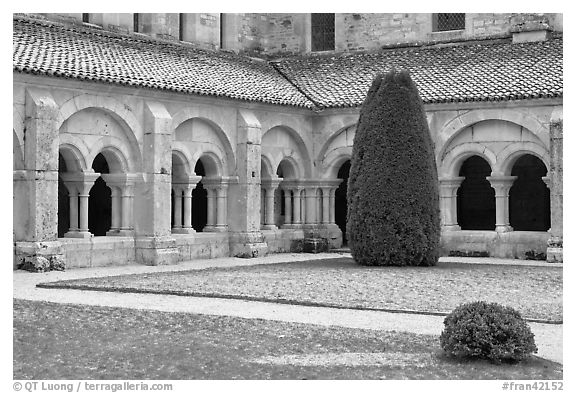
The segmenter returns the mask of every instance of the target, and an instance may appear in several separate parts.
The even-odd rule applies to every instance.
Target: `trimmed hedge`
[[[362,107],[354,141],[347,197],[348,201],[347,234],[352,255],[357,263],[365,265],[430,266],[436,264],[439,256],[440,226],[438,187],[438,178],[433,146],[424,109],[417,88],[406,71],[397,72],[393,70],[384,76],[379,75],[375,78]]]
[[[537,350],[534,340],[534,336],[528,325],[521,317],[520,313],[512,308],[493,303],[480,301],[461,305],[445,318],[444,322],[445,328],[441,334],[440,341],[442,349],[452,356],[460,358],[471,358],[486,359],[496,362],[506,361],[513,362],[524,360]]]

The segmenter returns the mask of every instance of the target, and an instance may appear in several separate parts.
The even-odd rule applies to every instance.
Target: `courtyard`
[[[346,254],[278,254],[255,260],[232,258],[202,260],[167,266],[141,266],[77,269],[71,271],[36,274],[17,271],[14,275],[14,379],[58,379],[75,378],[98,379],[499,379],[562,379],[562,267],[541,262],[477,259],[462,259],[465,263],[456,263],[454,258],[443,258],[437,267],[427,270],[419,277],[418,269],[383,269],[363,275]],[[468,286],[471,297],[482,298],[479,293],[489,292],[484,285],[473,288],[482,279],[494,288],[490,295],[519,308],[528,319],[539,349],[538,353],[527,361],[514,365],[456,361],[443,356],[437,337],[442,329],[443,311],[450,311],[454,302],[467,300],[460,288]],[[350,275],[348,285],[337,285],[340,273]],[[448,284],[444,296],[433,296],[436,287]],[[549,292],[544,300],[538,292],[538,280],[547,281],[540,290]],[[362,290],[365,295],[354,298],[351,294]],[[379,292],[366,291],[368,287],[381,288]],[[426,275],[430,286],[422,285]],[[497,279],[511,283],[507,287]],[[401,285],[413,281],[413,287]],[[385,303],[396,298],[399,302]],[[387,308],[395,312],[380,311]]]

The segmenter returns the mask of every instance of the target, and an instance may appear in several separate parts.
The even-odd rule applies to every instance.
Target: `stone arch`
[[[80,171],[86,171],[88,168],[88,159],[90,156],[90,150],[84,141],[79,137],[75,135],[71,134],[60,134],[59,137],[60,148],[63,146],[68,150],[70,155],[64,157],[67,161],[68,165],[68,159],[76,160],[80,166]]]
[[[516,161],[522,156],[527,154],[535,156],[541,160],[546,167],[548,173],[550,170],[550,159],[548,151],[540,145],[532,142],[520,142],[518,143],[513,143],[500,152],[498,156],[498,165],[497,169],[498,173],[506,176],[510,175]]]
[[[458,223],[463,230],[495,230],[496,221],[495,192],[487,178],[493,169],[488,161],[482,156],[478,154],[467,155],[465,159],[460,161],[459,169],[456,175],[465,177],[457,191],[457,217]]]
[[[486,146],[479,143],[464,143],[457,146],[448,153],[441,162],[440,171],[440,177],[457,177],[461,166],[464,161],[472,156],[477,155],[485,159],[493,171],[497,164],[497,156]]]
[[[142,135],[142,126],[130,108],[125,104],[111,97],[104,97],[85,94],[80,94],[63,103],[60,107],[59,115],[56,124],[57,128],[61,129],[64,123],[74,115],[86,109],[94,109],[101,110],[112,117],[118,124],[124,132],[130,146],[131,154],[127,155],[131,163],[130,168],[135,171],[142,168],[142,159],[136,135]]]
[[[334,140],[338,138],[341,134],[345,132],[350,131],[355,134],[357,124],[356,122],[348,124],[340,128],[329,136],[327,140],[323,144],[317,155],[317,161],[321,162],[325,160],[325,155],[327,155],[330,146]],[[352,146],[352,144],[349,145]]]
[[[102,153],[108,163],[110,169],[110,173],[122,173],[136,172],[135,164],[126,158],[131,156],[130,155],[128,148],[114,139],[109,137],[104,137],[99,140],[93,148],[87,162],[92,163],[98,154]]]
[[[176,178],[190,176],[192,175],[192,169],[189,161],[185,153],[176,149],[172,149],[172,177]]]
[[[501,110],[503,109],[478,109],[465,112],[457,116],[451,120],[442,128],[438,134],[438,140],[436,143],[436,155],[438,163],[442,161],[442,157],[451,143],[454,137],[458,135],[463,130],[477,123],[487,120],[500,120],[510,122],[518,125],[533,133],[542,141],[545,146],[549,145],[548,136],[548,131],[545,125],[541,123],[538,119],[529,113],[511,109]]]
[[[226,130],[218,123],[222,120],[209,111],[203,110],[201,108],[193,107],[188,107],[182,109],[175,114],[172,119],[172,126],[175,131],[174,138],[176,141],[176,130],[183,124],[188,121],[196,119],[206,123],[210,126],[220,141],[222,145],[224,156],[226,157],[223,161],[227,173],[233,173],[235,169],[235,153],[228,135],[231,135],[230,130]]]
[[[280,169],[282,169],[283,177],[285,179],[301,179],[301,169],[297,162],[294,158],[290,157],[286,157],[280,161],[278,165],[274,174],[277,174]]]
[[[338,178],[338,172],[340,168],[346,161],[351,160],[352,156],[352,146],[346,146],[331,151],[329,156],[326,157],[323,164],[324,170],[323,178],[332,179]]]
[[[356,130],[356,123],[353,123],[339,129],[331,135],[323,145],[318,154],[316,160],[320,165],[321,177],[326,178],[337,178],[337,175],[339,168],[346,160],[351,159],[352,153],[352,148]]]
[[[15,130],[13,130],[13,170],[20,170],[25,168],[23,146]]]
[[[261,178],[271,178],[276,176],[276,173],[270,159],[267,155],[261,155]]]
[[[289,158],[297,165],[299,176],[311,177],[311,165],[310,154],[306,145],[306,144],[300,134],[291,127],[284,125],[275,125],[262,134],[262,152],[272,159],[273,166],[277,168],[284,159]],[[284,132],[288,137],[288,141],[293,141],[294,145],[291,147],[284,144],[281,146],[272,144],[273,142],[269,141],[271,135],[277,131],[281,136]]]
[[[205,176],[206,178],[223,176],[223,164],[221,160],[217,154],[213,152],[208,151],[204,151],[194,155],[194,158],[192,162],[197,163],[195,162],[200,161],[204,167],[205,171]]]
[[[59,147],[59,154],[61,154],[65,162],[66,166],[68,172],[85,172],[87,169],[86,160],[84,155],[77,146],[69,143],[61,143]]]

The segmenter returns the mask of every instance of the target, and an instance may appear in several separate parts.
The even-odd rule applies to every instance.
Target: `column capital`
[[[550,176],[544,176],[546,177],[542,177],[542,181],[543,181],[549,190],[551,187],[551,180]]]
[[[439,183],[440,187],[459,187],[461,184],[465,179],[465,177],[461,176],[457,176],[459,177],[454,177],[446,178],[448,177],[439,178]]]
[[[261,186],[264,188],[271,188],[276,189],[282,183],[283,179],[278,177],[273,177],[275,178],[262,178],[261,181]]]
[[[172,182],[173,186],[176,185],[183,187],[185,190],[188,186],[193,188],[202,180],[201,176],[192,175],[194,176],[183,176],[176,178],[172,178]]]
[[[124,187],[129,186],[133,186],[140,182],[142,178],[141,174],[137,173],[111,173],[107,174],[100,174],[108,186]]]
[[[490,176],[485,178],[490,182],[491,186],[496,192],[496,197],[503,196],[507,196],[509,190],[518,176]]]

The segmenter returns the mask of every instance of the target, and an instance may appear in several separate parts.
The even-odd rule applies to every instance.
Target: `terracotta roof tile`
[[[33,20],[15,17],[13,25],[13,70],[20,72],[81,79],[203,95],[220,96],[243,100],[310,108],[314,105],[268,63],[229,53],[203,50],[186,45],[100,31],[92,29]]]
[[[556,37],[547,41],[528,43],[512,43],[508,41],[493,43],[477,43],[438,47],[419,47],[381,50],[377,52],[301,57],[274,62],[275,67],[320,107],[352,107],[361,105],[375,75],[393,68],[410,70],[412,77],[419,89],[422,98],[425,103],[436,103],[482,101],[494,101],[524,99],[562,97],[563,91],[562,37]]]

